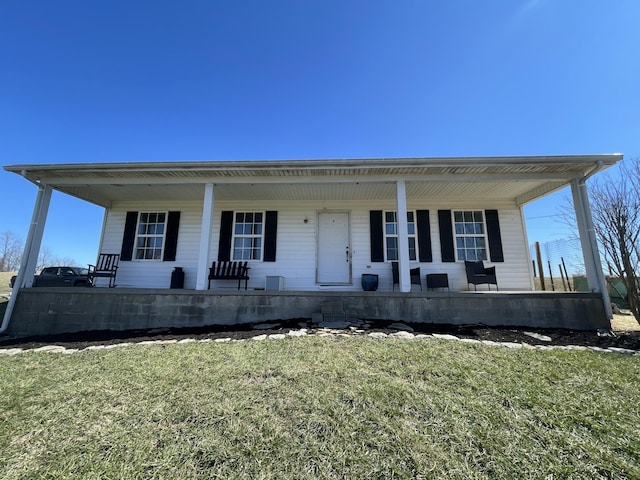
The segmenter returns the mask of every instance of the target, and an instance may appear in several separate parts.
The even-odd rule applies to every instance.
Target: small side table
[[[450,292],[448,278],[448,273],[436,273],[434,274],[426,274],[426,279],[427,289],[443,288],[447,288]]]

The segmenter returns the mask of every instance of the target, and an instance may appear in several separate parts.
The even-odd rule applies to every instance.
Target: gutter
[[[589,171],[580,179],[580,183],[586,184],[586,181],[591,177],[603,169],[603,161],[600,159],[598,159],[595,166]]]

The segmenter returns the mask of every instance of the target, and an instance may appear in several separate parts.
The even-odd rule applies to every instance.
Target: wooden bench
[[[211,289],[211,280],[238,280],[238,290],[240,290],[241,282],[243,279],[245,282],[245,290],[247,290],[247,283],[249,278],[248,273],[249,268],[246,261],[242,262],[236,261],[225,261],[215,262],[215,260],[209,270],[208,283],[208,289]]]
[[[92,286],[94,285],[94,278],[109,278],[109,288],[112,288],[116,286],[115,282],[120,256],[119,254],[110,254],[100,253],[97,260],[96,265],[88,264],[88,278]]]

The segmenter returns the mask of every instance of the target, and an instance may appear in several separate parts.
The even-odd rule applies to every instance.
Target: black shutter
[[[452,220],[450,210],[438,210],[439,234],[440,237],[442,262],[455,262],[455,248],[454,244]]]
[[[503,251],[501,239],[501,235],[498,214],[498,210],[486,210],[485,215],[489,248],[490,260],[493,262],[504,262]]]
[[[126,213],[126,219],[120,257],[120,261],[131,261],[132,259],[138,218],[138,211],[131,211]]]
[[[265,216],[264,247],[264,262],[276,262],[277,231],[278,211],[266,211]]]
[[[180,211],[170,211],[168,214],[166,236],[166,241],[163,258],[163,261],[175,261],[176,256],[178,235],[179,229],[180,215]]]
[[[232,230],[233,228],[233,211],[223,211],[221,215],[221,221],[218,254],[218,261],[230,261],[231,257]]]
[[[419,249],[419,262],[432,262],[432,250],[430,230],[429,210],[418,210],[416,213],[418,249]]]
[[[370,211],[370,244],[371,262],[384,262],[384,242],[383,219],[383,211]]]

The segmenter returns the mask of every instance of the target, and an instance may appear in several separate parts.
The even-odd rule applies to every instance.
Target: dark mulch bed
[[[209,326],[205,327],[117,331],[94,331],[46,336],[17,338],[0,337],[0,348],[35,348],[52,344],[81,349],[93,345],[106,345],[127,342],[194,338],[195,339],[216,339],[220,338],[245,339],[264,334],[286,333],[290,330],[304,327],[309,328],[309,333],[315,330],[308,319],[297,319],[286,321],[274,321],[272,328],[263,328],[259,325]],[[571,345],[592,346],[604,348],[615,347],[640,351],[640,332],[618,332],[614,334],[606,332],[580,331],[561,329],[544,329],[504,327],[490,327],[483,325],[467,325],[407,324],[414,329],[415,334],[423,333],[430,334],[434,333],[455,335],[460,338],[467,338],[500,342],[526,343],[532,345]],[[388,327],[394,322],[376,321],[366,321],[370,324],[365,333],[377,331],[387,333],[398,331]],[[551,341],[539,340],[523,333],[532,332],[550,337]],[[349,328],[345,332],[352,332]]]

